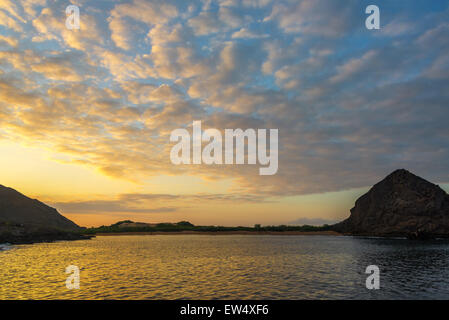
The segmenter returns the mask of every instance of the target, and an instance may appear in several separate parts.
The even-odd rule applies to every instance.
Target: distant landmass
[[[28,243],[45,241],[64,240],[73,240],[87,237],[79,234],[84,230],[70,220],[63,216],[55,209],[46,205],[38,200],[29,198],[13,189],[0,185],[0,243]]]
[[[309,225],[297,226],[286,225],[272,226],[262,226],[257,223],[254,227],[240,226],[231,227],[223,226],[197,226],[187,221],[183,221],[175,223],[154,223],[134,222],[130,220],[123,220],[108,226],[103,226],[85,229],[85,233],[92,234],[145,233],[158,233],[162,232],[171,233],[181,232],[186,233],[240,233],[244,234],[251,233],[277,233],[292,234],[313,233],[315,234],[324,232],[327,234],[335,234],[335,232],[331,231],[329,226],[313,226]]]
[[[365,194],[357,200],[349,218],[331,227],[334,230],[346,234],[372,236],[402,236],[419,239],[443,237],[449,237],[449,195],[437,185],[415,175],[404,169],[395,171],[374,186]]]

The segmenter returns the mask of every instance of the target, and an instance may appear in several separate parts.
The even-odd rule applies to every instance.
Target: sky
[[[172,222],[187,220],[195,224],[224,225],[318,224],[335,222],[347,217],[356,199],[393,170],[404,168],[449,190],[449,0],[369,0],[348,0],[344,2],[332,0],[226,0],[208,1],[162,0],[102,1],[0,0],[0,183],[55,207],[63,214],[82,226],[96,226],[126,219],[147,222]],[[193,121],[201,121],[203,128],[279,129],[279,167],[276,175],[262,176],[255,165],[174,165],[170,160],[170,133],[177,128],[191,128]],[[365,7],[374,4],[380,8],[380,29],[367,29]],[[77,5],[80,13],[80,29],[67,29],[66,6]]]

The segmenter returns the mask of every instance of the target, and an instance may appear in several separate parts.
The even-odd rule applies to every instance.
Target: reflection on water
[[[0,251],[0,299],[243,299],[408,299],[412,298],[435,299],[449,299],[449,242],[418,242],[403,240],[393,240],[327,236],[209,235],[144,235],[140,236],[111,236],[82,241],[49,243],[16,246],[13,250]],[[378,265],[381,271],[380,290],[366,290],[364,269],[371,264]],[[77,265],[81,271],[81,290],[68,290],[65,285],[66,276],[65,269],[69,265]]]
[[[12,249],[10,248],[14,248],[8,243],[2,244],[0,242],[0,251]]]

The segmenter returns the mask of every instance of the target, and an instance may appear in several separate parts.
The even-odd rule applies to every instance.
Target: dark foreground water
[[[0,299],[329,299],[449,299],[449,242],[418,242],[403,240],[392,240],[326,236],[218,235],[163,235],[157,236],[143,235],[139,236],[107,236],[89,240],[16,246],[0,251]],[[377,265],[380,269],[380,290],[367,290],[365,284],[366,277],[365,270],[368,265]],[[67,275],[64,271],[69,264],[80,267],[80,289],[68,290],[65,284]]]

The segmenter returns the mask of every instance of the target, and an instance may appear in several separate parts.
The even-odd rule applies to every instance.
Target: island
[[[352,209],[349,218],[331,227],[332,230],[349,235],[387,237],[405,237],[411,239],[424,239],[449,238],[449,195],[438,186],[404,169],[400,169],[393,172],[381,181],[373,186],[369,191],[358,199]]]
[[[338,235],[338,232],[333,231],[329,225],[319,226],[313,226],[309,225],[297,226],[284,225],[274,226],[262,226],[257,223],[254,227],[240,226],[233,227],[223,226],[197,226],[187,221],[183,221],[175,223],[152,223],[134,222],[130,220],[123,220],[109,226],[104,226],[93,228],[89,228],[85,230],[85,234],[100,235],[113,235],[156,234],[223,234],[267,234],[290,235]]]

